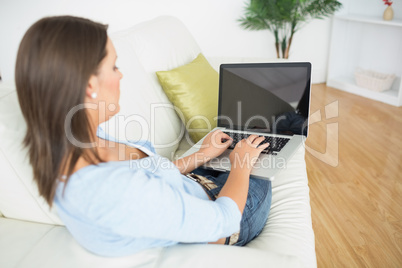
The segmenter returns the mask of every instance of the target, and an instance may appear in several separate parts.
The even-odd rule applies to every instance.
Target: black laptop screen
[[[297,63],[267,63],[245,64],[222,64],[220,68],[219,102],[218,119],[218,126],[233,129],[288,135],[298,134],[307,136],[307,122],[309,110],[311,79],[311,63],[299,62]]]

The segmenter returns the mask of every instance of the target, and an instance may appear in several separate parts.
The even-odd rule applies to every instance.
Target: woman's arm
[[[212,159],[220,155],[229,147],[232,142],[232,140],[228,135],[224,133],[220,130],[215,130],[217,131],[212,132],[206,136],[199,151],[186,157],[177,160],[173,162],[175,164],[182,174],[186,174],[190,172],[200,166]]]
[[[63,217],[78,219],[82,215],[91,222],[95,223],[96,227],[101,229],[105,228],[118,237],[133,237],[138,238],[138,243],[155,243],[155,239],[167,242],[174,241],[187,243],[216,241],[220,238],[229,236],[240,229],[241,214],[235,202],[228,197],[220,198],[214,202],[190,194],[179,184],[167,182],[176,180],[180,182],[183,178],[175,171],[169,173],[168,178],[161,177],[158,170],[156,177],[153,169],[147,169],[141,168],[129,169],[124,165],[110,165],[103,168],[97,168],[87,176],[84,183],[70,184],[65,196],[60,194],[56,200],[57,205],[66,208],[61,210]],[[164,164],[157,167],[162,173]],[[97,180],[100,176],[103,178],[100,184]],[[75,223],[81,224],[82,220]]]
[[[249,179],[252,168],[254,164],[263,150],[268,147],[268,143],[259,145],[264,139],[264,137],[259,137],[256,135],[251,135],[246,139],[241,140],[230,154],[231,168],[227,181],[220,192],[218,198],[224,196],[231,198],[238,206],[241,213],[243,212],[247,199],[249,184]]]
[[[264,137],[259,137],[256,135],[251,135],[246,139],[241,140],[230,154],[231,168],[228,178],[218,197],[225,196],[231,198],[237,205],[241,213],[243,212],[247,198],[249,183],[249,177],[253,166],[262,151],[268,147],[268,143],[259,145],[264,139]],[[175,161],[174,163],[183,175],[193,170],[213,158],[218,156],[226,150],[232,142],[231,138],[220,130],[218,130],[211,133],[205,138],[201,149],[197,152],[191,155]],[[226,139],[225,143],[222,139]]]

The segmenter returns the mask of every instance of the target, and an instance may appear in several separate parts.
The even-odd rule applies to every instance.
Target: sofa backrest
[[[190,62],[197,56],[200,50],[193,38],[184,25],[177,19],[170,17],[160,17],[148,22],[145,22],[131,28],[111,35],[118,55],[117,65],[121,70],[124,76],[121,82],[121,94],[120,103],[121,109],[118,115],[107,124],[102,125],[110,134],[120,138],[135,139],[141,138],[151,140],[155,145],[158,153],[170,158],[177,148],[184,131],[184,128],[157,80],[155,71],[171,69]],[[55,211],[51,211],[43,198],[39,196],[36,184],[32,180],[32,172],[27,155],[27,151],[22,144],[26,129],[26,125],[21,112],[14,86],[0,83],[0,210],[5,217],[23,220],[54,224],[62,224]]]
[[[33,173],[27,155],[27,149],[23,147],[22,142],[24,138],[26,130],[26,125],[20,109],[15,88],[11,87],[7,94],[0,96],[0,199],[0,209],[5,217],[54,224],[62,224],[57,215],[51,210],[43,198],[39,196],[37,187],[33,180]],[[1,92],[5,92],[7,88],[3,85]]]
[[[117,64],[123,74],[120,87],[121,91],[120,103],[121,109],[118,115],[108,121],[109,126],[104,126],[111,135],[117,136],[122,139],[146,139],[151,141],[159,154],[171,159],[178,146],[180,141],[184,135],[185,128],[159,83],[155,71],[169,70],[189,63],[196,58],[201,50],[186,27],[177,19],[173,17],[163,16],[110,35],[116,49],[118,57]]]

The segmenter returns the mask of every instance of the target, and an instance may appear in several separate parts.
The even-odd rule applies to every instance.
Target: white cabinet
[[[402,19],[396,15],[392,21],[384,21],[381,16],[385,7],[380,5],[381,9],[370,7],[365,8],[363,4],[359,13],[355,13],[353,9],[356,9],[358,0],[350,0],[346,6],[340,14],[334,16],[333,22],[327,84],[329,86],[355,94],[390,104],[396,106],[402,106],[402,86],[401,82],[402,70]],[[391,74],[395,74],[396,78],[390,90],[378,92],[357,86],[355,82],[354,74],[357,68],[370,70],[381,73]],[[402,8],[395,10],[395,13],[402,12]],[[355,5],[349,5],[353,1]],[[366,11],[367,14],[361,14]]]

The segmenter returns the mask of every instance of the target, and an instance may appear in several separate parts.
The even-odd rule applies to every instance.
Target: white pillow
[[[23,220],[62,225],[61,221],[54,211],[49,209],[49,207],[45,200],[40,196],[36,185],[33,180],[33,173],[27,155],[27,149],[23,148],[22,144],[26,130],[26,125],[19,106],[16,91],[14,89],[0,98],[0,168],[1,172],[0,181],[0,210],[5,217]],[[4,93],[4,86],[2,88]]]
[[[121,139],[147,137],[146,129],[150,130],[147,139],[153,143],[158,154],[172,159],[179,144],[185,134],[185,129],[173,106],[160,86],[155,71],[168,70],[190,63],[201,51],[198,45],[183,23],[175,17],[163,16],[155,19],[138,24],[128,29],[114,33],[110,35],[118,56],[117,65],[123,73],[123,78],[120,85],[121,91],[120,104],[121,110],[117,116],[109,121],[109,126],[101,126],[105,129],[109,129],[109,134],[117,136]],[[137,121],[142,119],[146,128],[140,128]],[[127,116],[132,116],[131,121],[127,125]]]
[[[110,35],[117,52],[118,58],[116,63],[123,75],[120,85],[120,112],[106,123],[101,124],[102,128],[111,135],[121,140],[134,140],[143,139],[151,141],[154,145],[157,153],[170,159],[178,147],[179,143],[183,136],[184,128],[172,105],[164,94],[160,94],[160,89],[154,85],[148,74],[146,73],[135,52],[132,45],[126,39],[126,34],[120,33],[117,35]]]

